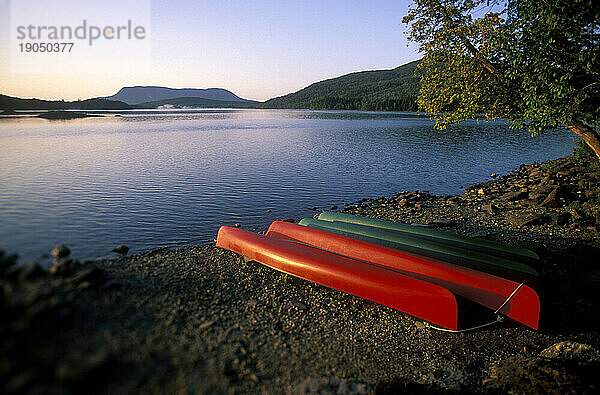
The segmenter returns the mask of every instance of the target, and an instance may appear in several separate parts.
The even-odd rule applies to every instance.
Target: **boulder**
[[[128,247],[124,245],[120,245],[118,246],[113,248],[112,251],[120,254],[127,254],[128,250],[129,252],[129,247]],[[237,228],[242,227],[240,226],[242,225],[238,224],[233,225]]]
[[[528,197],[528,193],[523,191],[516,191],[512,192],[509,192],[503,195],[500,199],[503,201],[507,202],[512,201],[516,201],[524,199]]]
[[[540,352],[540,356],[548,358],[568,360],[582,360],[587,361],[596,360],[600,361],[600,353],[590,345],[574,342],[564,341],[562,342],[556,343]]]
[[[548,223],[550,219],[548,215],[542,214],[512,214],[514,215],[507,216],[506,220],[510,223],[519,227],[537,225]]]
[[[63,244],[60,244],[56,246],[51,250],[51,255],[57,258],[64,258],[69,256],[71,252],[69,248]]]

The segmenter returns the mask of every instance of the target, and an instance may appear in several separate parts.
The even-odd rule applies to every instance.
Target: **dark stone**
[[[432,221],[427,224],[428,227],[437,228],[443,228],[454,227],[458,224],[457,223],[456,221],[448,220],[435,220],[437,221]]]
[[[86,268],[81,270],[71,277],[71,281],[76,284],[81,283],[85,281],[90,282],[95,282],[101,279],[104,274],[103,270],[96,267],[92,267],[90,268]]]
[[[101,370],[107,367],[111,358],[110,353],[106,350],[99,350],[94,353],[85,355],[73,355],[60,361],[55,368],[55,378],[62,382],[80,382],[94,375],[99,375]]]
[[[71,251],[68,247],[62,244],[60,244],[56,246],[51,250],[51,255],[58,258],[64,258],[70,255]]]
[[[525,226],[540,225],[549,222],[550,218],[548,215],[542,214],[527,214],[521,215],[517,214],[513,215],[507,217],[507,221],[512,224],[520,227]]]
[[[516,201],[524,199],[528,196],[528,193],[523,191],[517,191],[513,192],[509,192],[505,194],[500,199],[507,202],[512,201]]]
[[[402,199],[398,201],[398,206],[401,207],[406,207],[410,206],[410,205],[407,199]]]
[[[547,196],[546,194],[537,192],[530,192],[528,196],[529,199],[535,203],[538,204],[545,200]]]
[[[565,197],[566,193],[563,187],[558,187],[553,190],[553,191],[549,193],[545,200],[541,203],[540,202],[540,206],[550,208],[555,208],[563,206],[560,200],[560,199]]]
[[[330,207],[330,210],[337,210],[338,208],[338,206],[336,205],[334,205]]]
[[[374,393],[374,391],[368,384],[352,382],[345,379],[310,378],[302,381],[289,393],[294,394],[342,394],[365,395]]]
[[[490,204],[483,205],[481,208],[482,210],[487,212],[490,214],[495,214],[498,210],[498,208],[494,205],[490,203]]]
[[[54,261],[53,265],[49,269],[50,274],[54,275],[58,275],[67,276],[72,275],[76,270],[81,265],[79,261],[71,258],[61,258],[63,259],[58,259]]]
[[[46,273],[37,263],[33,262],[27,264],[21,265],[14,264],[7,268],[4,274],[7,278],[13,278],[22,281],[31,279],[42,276]]]
[[[552,224],[559,225],[566,225],[569,221],[571,218],[572,214],[568,212],[564,212],[562,213],[553,213],[549,214],[551,219]]]
[[[495,387],[497,391],[485,391],[489,392],[535,394],[561,394],[570,393],[574,394],[597,393],[597,380],[599,365],[598,361],[590,362],[583,362],[560,359],[537,357],[516,356],[501,361],[491,368],[491,380],[487,383]]]
[[[493,179],[494,179],[498,177],[498,174],[497,173],[493,173],[489,176]]]
[[[128,247],[124,245],[120,245],[112,249],[112,252],[115,252],[121,254],[127,254],[128,250],[129,252],[129,247]],[[239,227],[238,224],[236,224],[236,227]]]
[[[562,342],[556,343],[540,352],[540,356],[548,358],[568,360],[576,360],[591,361],[596,360],[600,361],[600,353],[590,345],[568,341],[564,341]]]
[[[3,271],[14,265],[15,265],[18,260],[18,256],[17,254],[13,254],[6,256],[4,251],[0,251],[0,271]]]
[[[317,207],[310,207],[309,210],[314,211],[318,210],[317,209]]]
[[[459,197],[457,196],[453,196],[449,197],[446,201],[448,203],[455,203],[459,201]]]

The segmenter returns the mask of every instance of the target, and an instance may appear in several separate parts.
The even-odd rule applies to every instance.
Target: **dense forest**
[[[37,99],[23,99],[4,95],[0,95],[0,110],[10,111],[13,110],[54,110],[77,109],[85,110],[94,109],[114,110],[129,109],[132,107],[127,104],[119,101],[115,101],[97,98],[77,101],[52,101]]]
[[[326,109],[343,110],[405,111],[417,111],[416,99],[419,88],[419,82],[414,72],[419,61],[415,61],[390,70],[363,71],[349,74],[315,83],[297,92],[268,100],[259,106],[266,108]]]

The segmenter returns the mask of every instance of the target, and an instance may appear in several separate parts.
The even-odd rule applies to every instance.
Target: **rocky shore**
[[[539,332],[508,323],[458,335],[434,331],[406,314],[274,271],[255,262],[245,263],[233,253],[212,246],[156,250],[126,257],[126,248],[119,247],[120,258],[80,263],[61,245],[52,251],[53,263],[48,270],[35,263],[18,265],[16,255],[0,254],[0,388],[3,393],[154,392],[203,393],[333,393],[348,394],[397,393],[596,393],[600,388],[600,308],[597,291],[600,286],[600,171],[579,166],[571,157],[538,164],[524,165],[510,174],[492,177],[490,181],[465,188],[465,193],[454,196],[435,196],[419,191],[401,192],[389,198],[365,199],[342,207],[343,212],[429,226],[530,248],[542,257],[538,266],[543,313]]]

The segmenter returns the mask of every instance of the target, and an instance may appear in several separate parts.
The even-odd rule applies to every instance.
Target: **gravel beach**
[[[284,274],[254,262],[245,262],[237,254],[212,246],[156,250],[115,259],[80,263],[60,249],[53,251],[55,263],[48,270],[35,263],[16,266],[16,256],[1,254],[0,384],[2,393],[321,393],[325,394],[438,393],[596,393],[600,388],[600,308],[597,291],[600,286],[599,198],[600,172],[580,168],[569,157],[540,164],[531,164],[487,182],[465,188],[465,193],[454,196],[435,196],[417,190],[348,204],[339,211],[402,222],[423,224],[449,231],[529,248],[540,254],[539,274],[542,314],[539,332],[507,322],[481,330],[457,334],[435,331],[410,315]]]

